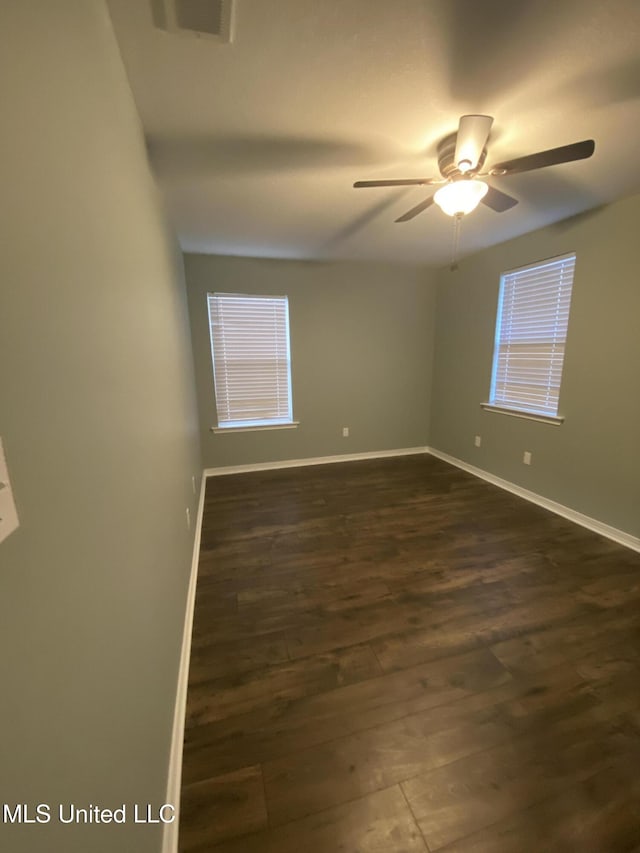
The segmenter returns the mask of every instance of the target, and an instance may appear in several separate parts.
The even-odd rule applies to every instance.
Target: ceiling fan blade
[[[595,152],[595,140],[584,140],[572,144],[544,151],[496,164],[489,169],[489,174],[496,175],[509,175],[533,170],[550,166],[588,158]]]
[[[434,200],[433,195],[424,201],[417,205],[395,220],[395,222],[404,222],[410,220],[429,207],[433,204]]]
[[[489,185],[486,195],[481,200],[482,202],[496,212],[503,212],[509,210],[518,204],[518,200],[499,190]]]
[[[462,173],[475,169],[488,139],[493,121],[493,117],[482,115],[465,115],[460,118],[456,141],[455,164]]]
[[[353,188],[376,187],[412,186],[429,185],[443,182],[439,179],[423,179],[418,179],[379,180],[367,181],[358,181],[353,184]]]

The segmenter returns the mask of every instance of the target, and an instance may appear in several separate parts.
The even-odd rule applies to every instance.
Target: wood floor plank
[[[585,681],[589,689],[598,699],[601,705],[609,709],[611,713],[623,713],[632,720],[640,718],[640,649],[637,644],[626,643],[613,645],[590,654],[576,664],[576,669]]]
[[[411,813],[401,792],[396,786],[324,811],[309,817],[222,844],[215,848],[216,853],[310,853],[332,853],[340,851],[347,853],[429,853]]]
[[[221,773],[244,764],[248,755],[260,762],[331,740],[350,732],[365,729],[428,708],[446,704],[462,697],[473,697],[476,703],[482,704],[482,693],[509,683],[512,678],[488,651],[479,650],[471,653],[366,680],[322,693],[284,702],[275,702],[246,714],[209,724],[189,725],[185,733],[185,754],[184,773],[186,781],[195,781],[213,773]],[[493,693],[485,702],[494,704],[504,698],[505,693]]]
[[[640,811],[638,805],[640,786],[636,770],[622,760],[584,780],[488,827],[442,848],[447,853],[519,853],[532,849],[568,853],[583,851],[587,853],[626,853],[634,848],[640,838]]]
[[[420,455],[211,478],[206,489],[191,658],[184,747],[182,851],[318,853],[340,850],[368,853],[437,850],[519,853],[532,850],[628,853],[638,846],[634,810],[636,782],[624,776],[640,759],[640,556],[433,457]]]
[[[180,841],[180,853],[204,853],[216,844],[230,837],[235,837],[256,831],[268,825],[261,768],[255,766],[241,769],[229,774],[184,787],[182,791]]]
[[[384,600],[390,599],[391,593],[387,584],[370,575],[361,586],[355,586],[352,577],[345,578],[332,578],[330,575],[328,580],[323,582],[316,579],[313,585],[298,580],[293,584],[282,585],[274,587],[254,587],[238,592],[238,607],[249,615],[258,615],[264,606],[265,599],[269,599],[269,608],[292,613],[301,610],[321,608],[328,613],[341,611],[369,605]]]
[[[382,631],[400,631],[409,629],[417,621],[421,621],[427,618],[423,608],[419,604],[412,602],[398,602],[392,599],[368,606],[335,613],[318,613],[315,619],[309,624],[295,627],[289,631],[289,654],[292,659],[305,657],[327,651],[332,648],[370,642],[378,637]]]
[[[429,717],[414,716],[348,736],[294,755],[268,762],[264,766],[269,816],[275,826],[389,786],[456,759],[461,756],[506,740],[510,733],[508,722],[498,719],[479,722],[474,725],[432,730]]]
[[[564,669],[549,681],[523,684],[512,700],[500,689],[472,695],[466,700],[461,700],[411,715],[264,763],[263,768],[270,817],[275,825],[384,787],[408,780],[425,772],[536,731],[554,732],[556,745],[564,743],[568,733],[591,730],[601,717],[593,710],[597,703],[578,677]],[[507,691],[513,689],[509,683],[504,686]]]
[[[348,648],[325,653],[301,660],[287,662],[256,670],[246,671],[233,677],[224,677],[202,682],[202,687],[194,696],[187,710],[187,728],[239,715],[266,705],[291,702],[301,698],[332,690],[341,686],[371,679],[381,674],[382,670],[375,656],[369,646],[352,646]]]
[[[611,729],[611,720],[605,725],[593,717],[592,723],[560,733],[552,728],[511,740],[496,747],[449,764],[403,783],[402,787],[431,851],[435,851],[449,843],[471,834],[556,793],[561,794],[567,786],[583,780],[608,767],[612,760],[624,756],[638,755],[638,744],[635,738],[625,735],[622,729]]]
[[[577,660],[597,651],[608,644],[636,638],[640,646],[640,610],[634,607],[626,612],[619,610],[579,617],[564,624],[555,625],[501,642],[492,645],[492,650],[510,671],[516,673],[534,672],[550,668],[563,662]]]
[[[571,598],[560,598],[550,595],[545,599],[523,604],[505,602],[502,606],[475,609],[474,605],[469,604],[462,613],[444,603],[439,613],[424,627],[380,636],[370,642],[384,670],[390,670],[435,659],[481,645],[494,645],[508,638],[519,637],[583,615],[585,611],[580,603]]]
[[[189,682],[191,686],[191,693],[194,697],[200,694],[197,685],[221,677],[238,677],[247,670],[254,670],[258,667],[274,665],[289,661],[286,633],[275,632],[257,637],[249,635],[230,640],[223,636],[217,638],[217,631],[206,629],[192,643],[189,673]]]

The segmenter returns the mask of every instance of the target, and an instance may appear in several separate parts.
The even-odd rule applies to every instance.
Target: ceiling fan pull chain
[[[451,271],[455,271],[458,267],[459,244],[461,225],[463,214],[459,213],[454,216],[453,231],[453,239],[452,252],[451,265],[450,267]]]

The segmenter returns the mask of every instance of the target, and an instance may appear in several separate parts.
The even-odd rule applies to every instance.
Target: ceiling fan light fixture
[[[447,184],[437,191],[434,196],[434,200],[447,216],[455,216],[461,214],[467,214],[473,211],[488,191],[488,185],[482,181],[474,180],[459,180]]]

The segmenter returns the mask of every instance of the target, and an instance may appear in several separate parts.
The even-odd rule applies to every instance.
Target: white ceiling
[[[236,0],[235,39],[227,46],[209,39],[168,33],[154,26],[152,8],[159,0],[108,0],[112,17],[149,145],[153,165],[184,251],[298,258],[343,258],[443,264],[451,257],[452,221],[434,206],[405,224],[393,220],[431,194],[430,188],[352,189],[354,180],[405,177],[439,177],[435,152],[438,141],[456,129],[460,114],[481,113],[495,116],[486,165],[592,137],[597,143],[593,158],[489,182],[519,199],[519,206],[500,215],[482,205],[462,222],[462,255],[640,191],[640,0]]]

